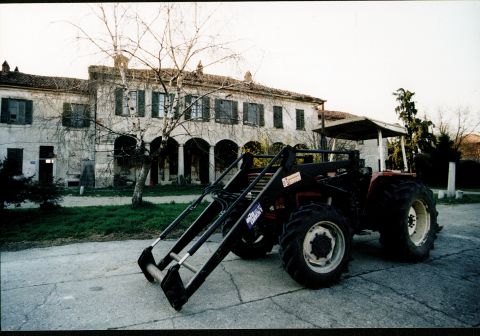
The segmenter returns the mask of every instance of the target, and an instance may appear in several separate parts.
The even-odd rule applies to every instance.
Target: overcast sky
[[[241,79],[246,70],[251,70],[255,81],[273,87],[307,94],[327,100],[326,108],[370,117],[391,122],[398,121],[394,111],[395,100],[391,93],[401,87],[416,92],[415,99],[421,114],[426,113],[433,119],[438,110],[452,111],[459,107],[471,108],[472,113],[480,117],[480,1],[405,2],[261,2],[209,3],[210,7],[217,8],[216,15],[220,17],[221,26],[227,38],[240,40],[237,45],[245,58],[238,68],[223,68],[221,74]],[[0,9],[0,62],[7,60],[13,70],[17,65],[21,72],[42,75],[87,78],[87,66],[101,62],[98,55],[94,55],[75,39],[79,33],[72,27],[59,21],[63,20],[88,24],[90,8],[88,4],[1,4]],[[147,9],[152,4],[144,4]]]

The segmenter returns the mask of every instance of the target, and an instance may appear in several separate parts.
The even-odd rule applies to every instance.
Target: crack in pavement
[[[126,276],[138,274],[143,274],[141,273],[143,272],[139,271],[138,272],[119,274],[115,274],[107,276],[100,276],[88,278],[72,280],[67,280],[55,282],[44,283],[26,286],[17,287],[6,289],[2,289],[1,292],[7,292],[12,290],[25,289],[38,287],[50,285],[54,285],[67,283],[71,283],[87,281],[94,280],[103,279],[107,279],[115,277]]]
[[[288,314],[293,316],[299,320],[308,324],[316,328],[319,328],[320,326],[313,323],[304,319],[295,313],[293,312],[291,312],[277,302],[272,298],[270,298],[270,301],[282,311]]]
[[[48,294],[47,294],[42,302],[34,306],[28,313],[24,314],[25,318],[25,319],[22,323],[16,330],[16,331],[20,331],[27,322],[29,322],[30,316],[32,313],[38,309],[39,309],[45,305],[48,300],[56,290],[57,289],[57,285],[55,283],[52,288]]]
[[[237,296],[240,302],[240,303],[244,303],[244,302],[241,296],[240,290],[234,279],[233,275],[228,271],[227,270],[224,264],[220,263],[219,265],[220,265],[224,272],[228,275],[236,290]]]
[[[451,316],[447,313],[441,310],[431,306],[427,303],[417,299],[414,296],[407,293],[403,293],[399,291],[394,288],[376,281],[371,279],[367,279],[362,276],[359,277],[366,281],[374,283],[379,286],[386,288],[390,290],[396,294],[400,296],[406,297],[417,303],[422,305],[434,311],[442,314],[449,318],[450,318],[458,322],[463,324],[468,325],[468,323],[458,318]]]
[[[186,314],[180,316],[168,317],[161,319],[142,322],[136,323],[129,325],[112,328],[110,329],[119,329],[137,326],[139,325],[153,323],[161,322],[172,318],[172,324],[174,319],[182,318],[185,317],[189,317],[201,314],[206,312],[213,311],[219,311],[228,309],[232,308],[251,303],[259,302],[281,296],[297,292],[308,290],[307,288],[297,288],[299,289],[292,290],[277,294],[247,301],[240,303],[224,306],[213,308],[209,308],[199,311]]]

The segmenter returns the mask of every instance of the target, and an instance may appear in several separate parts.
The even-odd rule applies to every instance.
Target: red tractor
[[[331,138],[358,140],[379,138],[380,171],[372,174],[372,169],[364,166],[358,151],[316,150],[294,149],[288,145],[275,155],[253,155],[247,152],[240,157],[213,183],[204,190],[203,194],[170,224],[155,242],[145,249],[138,260],[139,265],[147,279],[152,282],[159,281],[171,305],[176,309],[180,309],[230,251],[245,259],[261,258],[270,252],[275,244],[280,244],[280,257],[286,271],[299,283],[310,288],[319,288],[337,282],[345,271],[351,258],[352,240],[353,235],[367,229],[380,232],[380,241],[386,253],[394,258],[416,262],[427,258],[433,246],[438,227],[436,205],[431,190],[412,174],[384,170],[382,137],[402,136],[406,133],[402,127],[383,123],[363,117],[331,123],[318,131]],[[166,238],[209,193],[214,199],[201,214],[185,231],[166,255],[157,264],[152,253],[153,247]],[[199,269],[187,262],[212,234],[218,230],[222,231],[224,237],[218,247]],[[185,286],[179,272],[181,266],[193,272],[193,276]],[[254,158],[265,159],[269,162],[263,167],[253,167]],[[237,168],[241,162],[240,170],[227,182],[222,181],[231,170]]]

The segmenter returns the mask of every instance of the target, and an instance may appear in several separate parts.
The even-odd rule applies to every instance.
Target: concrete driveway
[[[419,327],[480,327],[480,204],[451,206],[438,206],[440,223],[445,225],[427,262],[415,264],[407,264],[388,261],[381,257],[377,233],[355,237],[354,256],[349,271],[338,285],[318,290],[305,289],[292,280],[283,269],[276,250],[265,259],[254,261],[241,260],[230,254],[210,276],[179,313],[171,308],[158,285],[147,282],[137,267],[136,260],[141,252],[151,241],[127,241],[75,244],[57,247],[31,249],[17,252],[5,252],[1,254],[1,330],[141,329],[242,328]],[[216,236],[190,260],[194,265],[215,247]],[[155,255],[165,252],[172,243],[167,241],[154,250]]]

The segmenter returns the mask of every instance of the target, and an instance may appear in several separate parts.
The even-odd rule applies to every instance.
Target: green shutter
[[[221,100],[219,99],[215,99],[215,121],[217,121],[217,123],[220,119]]]
[[[63,105],[62,124],[63,126],[70,127],[71,125],[71,112],[72,114],[71,104],[66,102],[64,102]]]
[[[27,100],[26,102],[25,119],[25,124],[32,124],[32,120],[33,118],[32,114],[33,110],[33,103],[31,100]]]
[[[140,117],[144,117],[145,115],[145,91],[143,90],[138,90],[137,93],[137,115]]]
[[[115,115],[122,115],[123,113],[123,95],[124,91],[123,88],[116,88],[115,91]]]
[[[245,125],[248,121],[248,104],[247,102],[243,102],[243,122]]]
[[[202,99],[202,119],[205,121],[209,121],[210,117],[210,98],[205,96]]]
[[[9,99],[7,98],[2,98],[1,101],[1,123],[8,123],[10,118],[9,113],[9,109],[8,107],[9,103]]]
[[[152,112],[152,118],[158,118],[159,114],[159,93],[157,92],[153,92],[152,90],[152,109],[151,114]]]
[[[192,96],[190,95],[186,95],[185,98],[185,103],[186,107],[185,114],[185,120],[187,120],[191,119],[191,107],[190,105],[192,101]]]
[[[305,125],[304,124],[304,111],[302,110],[297,109],[296,112],[296,126],[298,130],[304,130]]]
[[[83,123],[83,127],[89,127],[90,125],[90,109],[88,105],[85,105],[84,116]]]
[[[275,106],[273,107],[274,111],[274,127],[277,128],[283,128],[282,108],[281,106]]]
[[[232,124],[238,124],[238,102],[236,101],[232,101]]]
[[[264,110],[264,106],[263,104],[259,104],[257,105],[259,110],[258,109],[259,117],[259,126],[265,126]]]

